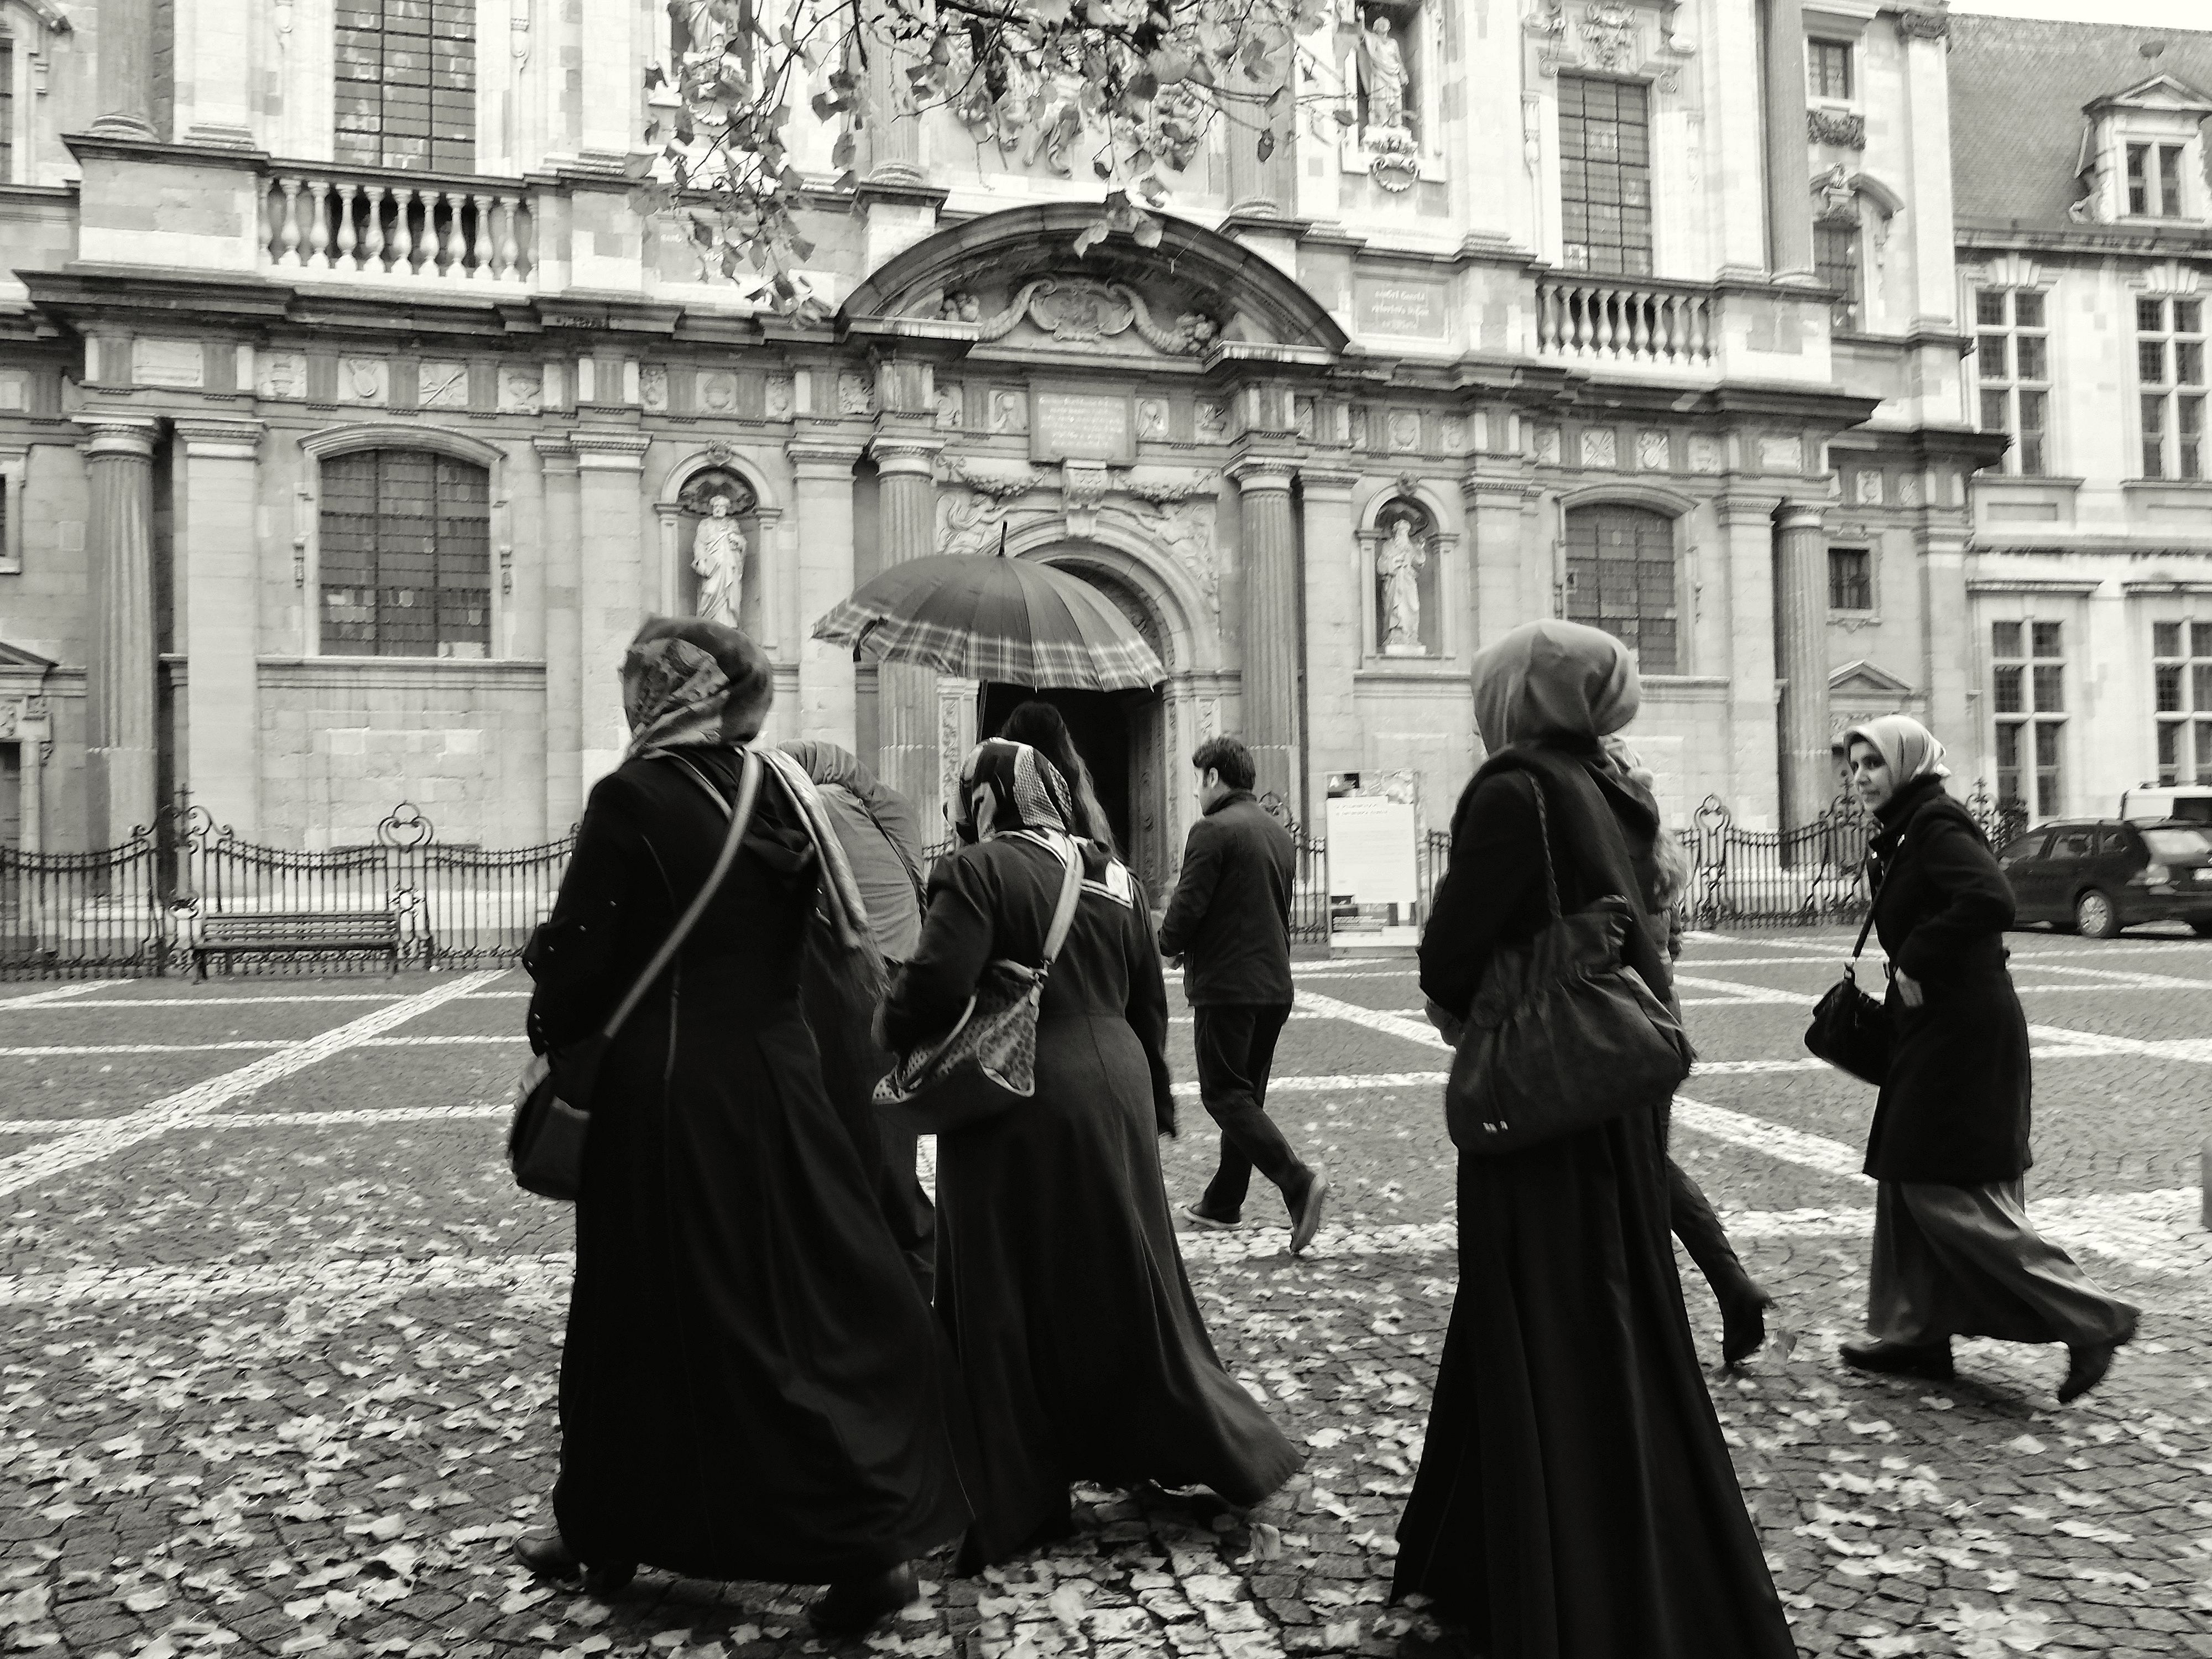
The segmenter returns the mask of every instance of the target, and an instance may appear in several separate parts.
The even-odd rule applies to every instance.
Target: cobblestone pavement
[[[555,1452],[554,1373],[568,1273],[568,1213],[512,1191],[497,1153],[523,1001],[519,975],[0,986],[0,1638],[13,1652],[117,1659],[264,1653],[336,1659],[696,1659],[811,1651],[792,1587],[641,1579],[611,1607],[536,1583],[511,1563],[507,1539],[544,1518]],[[2212,1654],[2212,1239],[2198,1224],[2195,1150],[2212,1129],[2212,945],[2139,935],[2103,944],[2025,933],[2013,942],[2038,1054],[2037,1215],[2147,1318],[2105,1389],[2067,1410],[2052,1405],[2061,1351],[1964,1343],[1955,1386],[1859,1378],[1833,1358],[1861,1310],[1872,1190],[1856,1173],[1871,1092],[1803,1059],[1798,1034],[1846,945],[1831,933],[1693,939],[1683,981],[1704,1062],[1677,1109],[1676,1152],[1723,1206],[1747,1260],[1779,1297],[1776,1340],[1752,1367],[1711,1387],[1803,1650],[1821,1655]],[[1405,962],[1309,965],[1279,1057],[1273,1110],[1334,1173],[1341,1195],[1315,1253],[1292,1261],[1272,1195],[1255,1192],[1247,1231],[1185,1239],[1192,1274],[1224,1356],[1311,1455],[1293,1489],[1253,1516],[1159,1492],[1084,1492],[1082,1534],[1071,1544],[969,1583],[926,1571],[927,1599],[867,1649],[963,1658],[1460,1652],[1419,1611],[1385,1607],[1395,1520],[1410,1482],[1453,1291],[1452,1158],[1437,1103],[1443,1059]],[[1166,1161],[1175,1196],[1194,1196],[1209,1170],[1211,1137],[1194,1097]],[[1717,1315],[1685,1265],[1701,1350],[1717,1347]],[[1191,1077],[1188,1024],[1176,1027],[1178,1077]]]

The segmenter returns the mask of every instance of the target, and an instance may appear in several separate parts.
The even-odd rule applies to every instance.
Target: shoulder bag
[[[736,806],[732,810],[704,776],[678,756],[678,761],[731,817],[719,856],[703,886],[600,1030],[556,1055],[536,1056],[524,1073],[507,1138],[507,1158],[514,1180],[526,1191],[557,1200],[574,1201],[580,1189],[591,1101],[599,1069],[608,1047],[651,986],[665,971],[723,883],[745,834],[757,795],[763,763],[750,750],[744,756]]]
[[[1841,979],[1820,999],[1802,1041],[1808,1053],[1877,1088],[1886,1082],[1890,1066],[1893,1032],[1886,1006],[1857,987],[1854,971],[1875,921],[1875,906],[1881,884],[1877,883],[1870,893],[1868,914]]]
[[[1447,1128],[1462,1153],[1491,1156],[1510,1153],[1595,1127],[1638,1108],[1662,1104],[1687,1075],[1694,1055],[1686,1032],[1622,954],[1630,929],[1641,926],[1635,906],[1625,896],[1607,895],[1571,915],[1563,915],[1553,859],[1543,783],[1534,778],[1550,921],[1528,945],[1500,949],[1471,1002],[1447,1079]]]
[[[919,1133],[949,1133],[982,1121],[1034,1096],[1036,1032],[1043,988],[1074,918],[1083,882],[1081,852],[1065,839],[1018,832],[1053,851],[1066,865],[1059,900],[1037,965],[1032,967],[1001,958],[988,964],[959,1020],[944,1038],[903,1055],[875,1090],[874,1102],[901,1129]]]

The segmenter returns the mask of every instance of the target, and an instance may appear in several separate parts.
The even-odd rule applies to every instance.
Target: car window
[[[2123,826],[2107,825],[2098,830],[2096,847],[2098,856],[2106,857],[2132,853],[2135,844],[2129,831]]]
[[[2201,860],[2212,854],[2212,830],[2168,828],[2147,829],[2141,832],[2152,857],[2161,861]]]
[[[2000,864],[2008,867],[2041,856],[2051,835],[2047,830],[2037,830],[2021,836],[2008,845],[2000,854]]]
[[[2087,857],[2091,853],[2093,831],[2085,828],[2058,832],[2051,848],[2051,856],[2054,858]]]

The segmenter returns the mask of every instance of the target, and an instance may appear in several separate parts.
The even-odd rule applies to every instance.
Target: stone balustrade
[[[260,264],[266,269],[395,279],[529,283],[536,273],[533,214],[529,198],[515,182],[399,173],[295,170],[281,167],[269,177],[264,194]]]
[[[1714,366],[1717,331],[1714,298],[1707,289],[1662,285],[1651,279],[1564,276],[1540,277],[1536,283],[1536,349],[1540,356],[1592,362],[1631,362],[1686,369],[1706,369]]]

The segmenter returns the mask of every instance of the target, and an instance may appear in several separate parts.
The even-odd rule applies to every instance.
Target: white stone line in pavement
[[[0,1000],[0,1013],[48,1006],[80,998],[90,994],[133,981],[113,980],[96,980],[73,982],[45,990]]]
[[[263,1006],[276,1005],[401,1001],[414,994],[390,991],[353,993],[278,994],[264,996],[212,995],[204,997],[117,998],[63,1012],[110,1012],[155,1009]],[[83,990],[95,990],[143,983],[140,981],[87,981],[31,996],[0,1000],[0,1014],[36,1008]],[[532,994],[527,989],[484,989],[462,994],[456,1000],[525,1000]],[[490,970],[496,978],[505,970]]]
[[[272,1050],[282,1048],[296,1039],[282,1038],[192,1043],[124,1043],[0,1047],[0,1058],[19,1058],[121,1054],[179,1054],[199,1052]],[[356,1046],[366,1048],[470,1045],[526,1045],[526,1037],[519,1033],[497,1035],[441,1034],[368,1038]]]
[[[466,994],[499,976],[498,971],[466,975],[258,1058],[246,1066],[174,1092],[125,1115],[100,1121],[69,1136],[0,1160],[0,1195],[8,1194],[122,1150],[180,1126]]]
[[[1674,1103],[1674,1123],[1712,1138],[1752,1150],[1833,1176],[1862,1184],[1871,1185],[1861,1172],[1864,1156],[1859,1150],[1834,1140],[1677,1095]]]
[[[188,1267],[80,1269],[0,1276],[0,1309],[47,1310],[125,1304],[151,1312],[188,1312],[210,1304],[264,1300],[286,1304],[343,1303],[367,1307],[421,1293],[493,1293],[550,1304],[567,1297],[574,1254],[556,1251],[529,1255],[394,1256],[279,1263],[228,1261]],[[2107,1257],[2152,1274],[2196,1277],[2212,1267],[2212,1234],[2193,1224],[2197,1194],[2179,1188],[2033,1202],[2030,1211],[2039,1229],[2068,1248]],[[1457,1249],[1456,1223],[1448,1220],[1421,1224],[1322,1228],[1310,1259],[1317,1267],[1346,1256],[1450,1255]],[[1726,1212],[1722,1218],[1732,1238],[1744,1242],[1865,1238],[1872,1231],[1872,1208]],[[1177,1242],[1187,1261],[1206,1265],[1284,1255],[1288,1235],[1281,1226],[1255,1225],[1230,1232],[1182,1234]]]
[[[1366,1007],[1316,994],[1303,993],[1299,998],[1299,1012],[1313,1016],[1341,1019],[1436,1049],[1450,1052],[1449,1047],[1426,1019]]]

